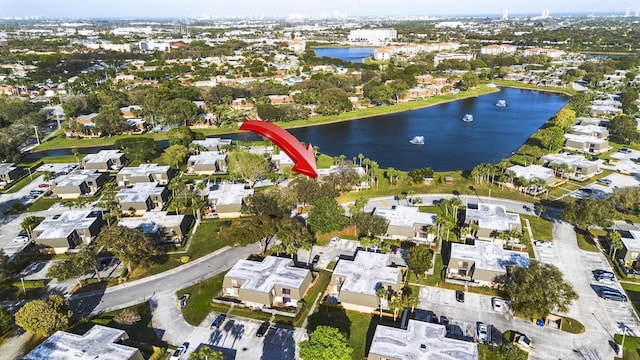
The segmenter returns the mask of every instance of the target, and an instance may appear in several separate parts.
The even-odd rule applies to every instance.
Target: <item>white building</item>
[[[517,46],[512,45],[508,44],[501,44],[497,45],[493,44],[495,45],[489,45],[481,47],[480,52],[482,54],[496,55],[501,54],[514,54],[517,50]]]
[[[348,41],[354,43],[379,44],[387,43],[396,39],[397,37],[397,31],[394,29],[358,29],[356,30],[351,30],[348,37]]]

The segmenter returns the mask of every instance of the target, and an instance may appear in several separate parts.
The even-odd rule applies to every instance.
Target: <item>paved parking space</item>
[[[554,264],[558,262],[558,255],[556,247],[554,243],[552,241],[548,242],[544,242],[542,246],[535,246],[534,251],[536,254],[537,258],[540,262],[550,264]]]

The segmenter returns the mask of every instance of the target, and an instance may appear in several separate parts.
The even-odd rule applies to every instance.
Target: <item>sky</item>
[[[305,14],[311,16],[332,14],[336,11],[351,16],[398,15],[424,15],[429,16],[452,15],[501,15],[505,8],[511,14],[540,14],[543,9],[548,9],[551,16],[562,13],[615,13],[624,14],[626,8],[630,8],[632,16],[640,5],[640,0],[320,0],[316,1],[304,0],[244,0],[240,1],[220,0],[0,0],[0,18],[11,17],[39,16],[49,18],[142,18],[165,17],[200,17],[207,13],[213,16],[285,16],[289,14]]]

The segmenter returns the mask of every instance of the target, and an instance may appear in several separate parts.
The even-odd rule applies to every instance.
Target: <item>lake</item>
[[[372,56],[374,52],[375,48],[312,48],[318,57],[323,57],[325,56],[333,58],[337,58],[345,61],[354,62],[363,62],[365,58]]]
[[[481,163],[496,163],[514,152],[551,117],[570,100],[566,95],[512,88],[500,88],[498,92],[410,111],[330,124],[288,130],[300,141],[318,146],[321,152],[331,156],[346,155],[348,160],[361,153],[366,157],[377,162],[382,167],[392,167],[402,170],[429,167],[437,171],[460,170],[471,169]],[[239,140],[261,140],[260,135],[244,132],[217,136]],[[64,155],[72,153],[67,148],[33,154],[29,157]],[[425,145],[414,145],[409,142],[414,136],[424,136]],[[465,123],[462,119],[465,114],[473,114],[474,121]],[[83,153],[97,152],[99,148],[78,149]],[[495,105],[501,99],[506,100],[507,106],[502,108]],[[161,145],[168,146],[165,140]]]

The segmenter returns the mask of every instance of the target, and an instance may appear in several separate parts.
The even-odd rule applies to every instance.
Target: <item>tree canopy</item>
[[[134,268],[147,266],[151,261],[157,250],[153,240],[150,236],[143,234],[141,230],[120,226],[104,226],[100,232],[96,240],[97,243],[110,248],[127,267],[130,271]]]
[[[559,269],[555,265],[549,264],[542,264],[535,261],[530,264],[529,268],[517,267],[512,268],[507,277],[506,286],[506,290],[511,299],[513,311],[527,318],[534,319],[543,319],[552,312],[558,312],[563,313],[567,312],[571,303],[578,298],[578,295],[570,284],[564,281],[563,276]]]
[[[144,137],[127,137],[116,141],[113,147],[121,149],[126,158],[134,161],[138,161],[142,163],[155,159],[161,152],[160,146],[153,138],[142,136]]]
[[[333,231],[338,231],[343,229],[347,221],[344,209],[334,198],[324,198],[319,200],[318,200],[309,213],[308,220],[309,226],[313,232],[327,233]]]
[[[353,349],[348,344],[345,337],[340,332],[337,328],[326,326],[318,326],[310,335],[309,339],[299,343],[300,353],[300,357],[304,360],[318,360],[322,359],[343,360],[350,360]]]
[[[228,166],[228,172],[233,176],[239,177],[250,184],[252,184],[258,178],[267,174],[270,169],[270,165],[264,156],[258,154],[254,154],[247,151],[240,150],[229,153],[227,158]]]
[[[418,245],[413,247],[409,250],[407,259],[407,263],[411,271],[413,271],[417,278],[419,279],[421,275],[425,275],[423,274],[432,267],[432,259],[433,255],[431,250],[425,245]]]
[[[613,201],[611,199],[599,200],[589,198],[585,199],[579,199],[566,207],[561,214],[562,220],[572,223],[581,228],[588,230],[591,225],[607,227],[612,225],[612,219],[616,217],[616,212]]]
[[[68,301],[63,297],[59,295],[50,295],[47,299],[41,300],[32,300],[19,309],[15,316],[15,321],[17,325],[30,332],[36,334],[46,337],[50,336],[55,332],[59,330],[66,330],[70,327],[70,322],[73,312],[70,310]]]
[[[93,120],[96,125],[96,128],[104,135],[110,136],[115,134],[119,134],[129,129],[129,126],[127,122],[120,111],[120,109],[116,107],[106,107],[101,109],[97,116]]]
[[[622,114],[617,116],[610,121],[607,127],[610,133],[611,139],[619,143],[626,144],[630,144],[633,142],[640,142],[640,133],[637,129],[637,121],[631,117],[627,115]]]

